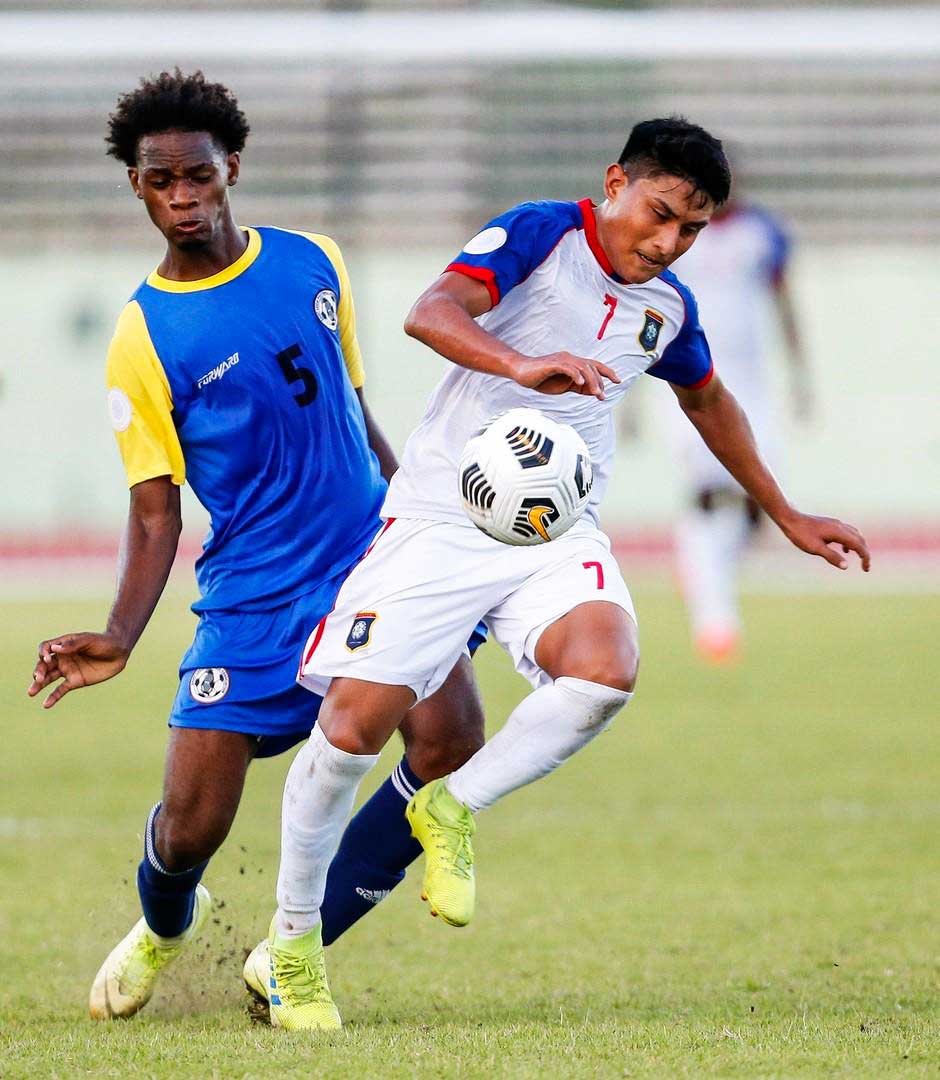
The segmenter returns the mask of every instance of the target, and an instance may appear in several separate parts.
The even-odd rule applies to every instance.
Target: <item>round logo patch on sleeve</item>
[[[498,225],[483,230],[475,236],[464,246],[463,251],[468,254],[479,255],[488,253],[497,250],[505,244],[508,238],[506,230]]]
[[[330,330],[335,331],[338,326],[337,297],[331,289],[324,289],[317,293],[313,303],[314,311],[320,321]]]
[[[197,703],[210,704],[219,701],[225,696],[229,688],[230,680],[227,670],[223,668],[202,668],[194,670],[190,678],[189,687],[191,696]]]
[[[121,388],[113,387],[108,391],[107,400],[109,415],[113,429],[117,432],[124,432],[130,424],[132,417],[132,406],[128,396]]]

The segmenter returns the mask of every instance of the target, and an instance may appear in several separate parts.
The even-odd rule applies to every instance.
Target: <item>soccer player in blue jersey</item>
[[[131,491],[115,598],[104,632],[62,634],[41,643],[29,695],[58,683],[43,703],[50,708],[72,690],[106,681],[123,670],[161,595],[175,556],[181,527],[179,487],[187,480],[209,513],[212,525],[196,568],[200,594],[195,640],[181,662],[179,686],[171,713],[163,796],[149,814],[137,883],[144,915],[105,960],[91,990],[92,1017],[130,1016],[146,1004],[162,971],[198,933],[209,913],[211,899],[199,879],[231,827],[251,760],[283,751],[311,733],[320,701],[295,684],[298,656],[308,629],[331,609],[340,582],[366,551],[380,524],[378,513],[397,463],[363,401],[363,371],[349,279],[337,244],[323,235],[236,226],[227,192],[238,180],[248,123],[227,88],[178,71],[147,81],[121,99],[110,119],[108,152],[126,164],[133,189],[166,241],[166,256],[135,292],[120,316],[107,361],[108,404]],[[419,850],[402,812],[414,790],[466,760],[482,742],[482,714],[468,658],[461,657],[438,696],[412,712],[402,730],[408,754],[353,821],[333,867],[322,940],[328,944],[399,882]]]

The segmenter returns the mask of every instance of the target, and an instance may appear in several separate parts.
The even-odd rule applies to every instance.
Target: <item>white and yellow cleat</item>
[[[474,858],[471,839],[475,830],[475,822],[469,809],[451,795],[442,778],[419,789],[407,805],[405,813],[413,835],[424,849],[426,861],[421,899],[428,901],[432,915],[439,916],[450,925],[460,927],[468,924],[474,912],[475,898]]]
[[[306,934],[296,937],[284,937],[277,935],[272,921],[268,938],[259,943],[247,958],[243,970],[243,977],[251,998],[249,1010],[252,1019],[269,1022],[272,1026],[291,1031],[339,1030],[342,1026],[341,1018],[331,996],[327,979],[320,924]]]
[[[163,970],[176,959],[189,943],[198,936],[211,911],[211,898],[207,889],[201,884],[196,887],[193,916],[189,927],[178,937],[162,938],[152,932],[141,917],[127,936],[112,950],[98,971],[90,992],[89,1009],[91,1018],[101,1020],[131,1017],[145,1006],[152,996],[158,978]]]

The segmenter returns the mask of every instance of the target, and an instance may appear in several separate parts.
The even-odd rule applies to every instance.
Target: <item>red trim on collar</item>
[[[594,205],[589,197],[579,201],[578,205],[582,214],[583,228],[588,245],[602,269],[607,275],[618,281],[622,280],[616,273],[598,239],[594,211]]]

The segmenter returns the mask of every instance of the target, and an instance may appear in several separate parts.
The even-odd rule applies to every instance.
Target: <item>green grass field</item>
[[[280,792],[287,759],[256,764],[239,821],[205,878],[220,906],[205,945],[179,965],[177,978],[135,1021],[94,1026],[85,1013],[88,985],[103,956],[137,916],[134,877],[145,814],[158,794],[167,713],[178,659],[193,625],[180,596],[167,597],[127,672],[108,686],[73,694],[48,715],[24,696],[36,643],[44,635],[100,625],[107,602],[0,603],[5,766],[0,797],[0,971],[0,1076],[218,1077],[737,1076],[747,1077],[936,1075],[940,1068],[940,743],[934,663],[940,596],[753,597],[747,663],[733,671],[706,671],[690,655],[678,601],[662,590],[637,591],[644,649],[640,694],[611,730],[557,775],[515,795],[480,818],[477,844],[479,901],[475,924],[458,932],[427,917],[415,872],[387,902],[329,951],[333,989],[347,1025],[340,1035],[310,1040],[248,1025],[239,974],[243,953],[264,931],[272,908]],[[494,645],[485,648],[478,665],[494,725],[525,690]]]

